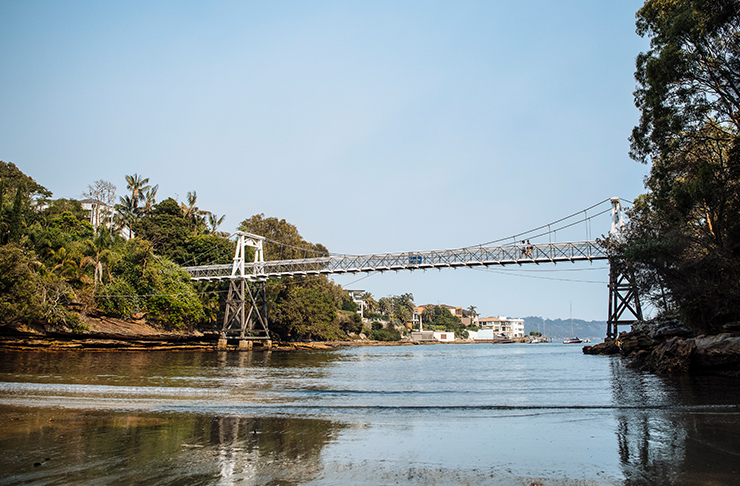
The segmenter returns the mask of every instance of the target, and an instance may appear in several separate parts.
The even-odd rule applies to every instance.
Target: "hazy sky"
[[[242,220],[259,213],[284,219],[297,226],[305,240],[326,245],[332,252],[351,254],[453,248],[487,242],[548,223],[615,195],[630,200],[642,192],[647,167],[628,159],[628,137],[639,116],[632,102],[634,59],[649,43],[635,34],[634,15],[643,2],[634,0],[527,1],[322,1],[218,2],[0,1],[0,160],[12,162],[59,197],[79,197],[95,179],[111,180],[125,194],[125,174],[139,173],[159,185],[159,201],[169,196],[183,201],[187,192],[197,190],[199,207],[227,217],[222,229],[232,232]],[[345,287],[364,289],[379,297],[411,291],[417,304],[475,305],[482,315],[568,317],[571,301],[575,318],[607,319],[607,266],[603,263],[486,271],[454,270],[348,276],[335,279]],[[588,229],[583,224],[557,235],[558,241],[586,238]],[[590,226],[593,237],[609,231],[607,218]]]

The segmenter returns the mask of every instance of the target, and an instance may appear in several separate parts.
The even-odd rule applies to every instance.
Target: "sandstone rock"
[[[645,349],[641,349],[632,353],[630,356],[626,367],[632,369],[641,369],[644,367],[647,360],[651,354],[651,351]]]
[[[658,341],[650,337],[648,331],[644,330],[636,330],[638,331],[625,332],[621,332],[618,338],[620,351],[623,356],[628,356],[640,350],[650,350],[658,344]]]
[[[726,333],[717,335],[694,339],[696,345],[695,364],[703,368],[730,367],[740,367],[740,337],[735,337]]]
[[[692,359],[697,347],[693,339],[684,340],[676,336],[667,341],[660,344],[652,351],[645,361],[645,368],[658,374],[669,375],[675,375],[688,374],[690,370]]]
[[[584,354],[597,355],[612,355],[617,354],[620,352],[619,348],[613,340],[608,339],[603,342],[592,346],[586,346],[582,349]]]

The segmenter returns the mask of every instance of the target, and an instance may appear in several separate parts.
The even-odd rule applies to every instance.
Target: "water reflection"
[[[740,412],[736,381],[723,378],[664,379],[625,368],[619,359],[584,356],[577,348],[555,345],[545,347],[473,345],[370,348],[354,348],[325,352],[66,353],[4,353],[0,369],[0,483],[84,484],[357,484],[493,484],[623,484],[731,484],[738,475]]]
[[[727,391],[737,389],[738,382],[719,377],[699,377],[661,378],[627,369],[617,358],[611,361],[612,387],[617,425],[616,431],[619,450],[619,457],[626,485],[655,484],[730,484],[736,481],[740,472],[740,445],[737,440],[740,429],[740,417],[736,395],[733,401]]]
[[[266,484],[296,484],[311,480],[321,473],[320,455],[325,445],[334,439],[341,426],[327,420],[309,419],[229,416],[207,416],[187,414],[106,414],[64,410],[20,409],[0,407],[0,419],[5,425],[0,444],[4,454],[0,455],[0,484],[41,483],[69,484],[83,482],[90,484],[232,484],[239,482]]]

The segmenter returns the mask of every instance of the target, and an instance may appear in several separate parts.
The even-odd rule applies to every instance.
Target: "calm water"
[[[245,484],[249,485],[346,484],[735,484],[740,482],[740,381],[719,378],[663,379],[624,368],[619,358],[584,356],[577,345],[503,345],[498,344],[347,348],[323,352],[276,352],[0,353],[0,484]]]

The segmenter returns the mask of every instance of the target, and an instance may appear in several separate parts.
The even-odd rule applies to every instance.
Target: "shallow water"
[[[740,381],[722,378],[664,379],[625,368],[618,358],[582,355],[580,346],[551,344],[529,345],[498,345],[483,344],[348,348],[307,352],[174,352],[0,353],[0,484],[599,484],[731,484],[740,481]]]

